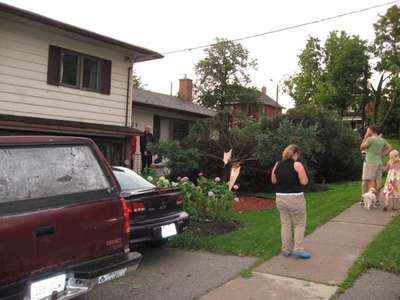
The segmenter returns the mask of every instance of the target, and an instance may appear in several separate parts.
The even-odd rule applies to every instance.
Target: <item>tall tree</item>
[[[388,126],[388,121],[393,118],[390,117],[394,108],[398,105],[400,98],[399,89],[400,91],[400,6],[394,5],[388,9],[385,15],[381,16],[378,21],[374,24],[375,34],[375,38],[372,50],[378,60],[375,69],[381,73],[380,80],[376,89],[373,89],[374,93],[374,108],[373,121],[384,129]],[[388,83],[384,84],[385,80]]]
[[[325,43],[323,51],[324,53],[324,63],[325,67],[323,73],[322,81],[314,100],[326,107],[336,110],[339,114],[343,116],[349,108],[355,108],[359,107],[362,99],[363,87],[363,82],[365,86],[365,80],[369,73],[369,59],[367,41],[360,39],[359,36],[350,36],[344,31],[339,32],[335,31],[330,33]]]
[[[310,103],[321,105],[335,110],[342,115],[351,107],[359,108],[363,103],[368,101],[365,93],[368,91],[366,87],[370,74],[369,61],[367,42],[361,39],[357,36],[350,36],[343,31],[341,32],[334,31],[330,33],[324,45],[321,47],[319,39],[311,37],[308,39],[305,47],[301,52],[299,56],[299,63],[300,71],[291,76],[285,83],[286,90],[295,101],[296,105],[300,105]]]
[[[321,62],[322,64],[322,49],[320,45],[320,41],[318,38],[310,37],[307,41],[306,46],[298,56],[299,60],[298,64],[300,69],[301,70],[284,81],[284,86],[285,90],[295,101],[296,105],[299,105],[313,102],[314,97],[316,93],[321,79],[322,71]]]
[[[238,90],[238,86],[246,87],[250,83],[249,70],[255,68],[257,64],[255,59],[250,58],[248,50],[239,43],[225,39],[217,38],[215,43],[209,47],[205,49],[206,57],[198,62],[195,66],[195,70],[196,74],[199,78],[196,84],[196,92],[199,102],[204,106],[223,110],[226,103],[233,100],[240,99],[241,93],[234,93]]]

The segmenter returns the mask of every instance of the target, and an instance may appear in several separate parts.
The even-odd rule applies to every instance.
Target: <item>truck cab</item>
[[[82,138],[42,136],[0,137],[0,299],[27,299],[31,300],[68,299],[84,294],[94,287],[122,276],[138,267],[142,255],[136,252],[129,252],[129,228],[130,208],[120,196],[120,188],[108,164],[95,144],[90,139]]]

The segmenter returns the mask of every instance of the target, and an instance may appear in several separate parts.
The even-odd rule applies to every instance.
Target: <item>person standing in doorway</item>
[[[298,161],[300,154],[299,148],[295,145],[291,144],[284,149],[281,161],[276,163],[272,171],[271,179],[272,183],[276,185],[276,204],[280,213],[281,227],[282,251],[283,256],[288,257],[292,256],[298,258],[309,259],[312,255],[307,251],[305,251],[303,244],[306,222],[306,203],[302,188],[307,185],[309,180],[304,167],[302,163]],[[294,227],[294,242],[292,236],[292,227]]]
[[[141,170],[143,174],[143,172],[145,168],[149,168],[151,166],[152,162],[152,154],[147,148],[149,144],[154,142],[154,138],[152,133],[151,132],[151,127],[147,124],[144,129],[144,132],[142,136],[140,136],[140,147],[142,166]]]
[[[363,184],[367,189],[374,188],[378,191],[383,171],[383,157],[387,156],[392,149],[392,146],[383,138],[379,134],[377,127],[373,125],[370,125],[367,130],[365,134],[362,142],[360,146],[360,151],[366,151],[365,162],[363,166],[362,178]]]

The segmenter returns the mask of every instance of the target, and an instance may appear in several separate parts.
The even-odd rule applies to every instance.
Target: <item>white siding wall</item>
[[[85,122],[121,126],[125,126],[128,75],[129,65],[122,53],[54,33],[41,30],[33,26],[25,25],[8,17],[0,12],[0,114],[5,114]],[[107,95],[65,87],[48,85],[47,80],[48,49],[50,44],[112,61],[111,88],[111,94]],[[131,103],[128,104],[128,125],[130,127]]]
[[[132,114],[132,127],[133,127],[139,130],[143,131],[145,126],[149,124],[152,128],[153,127],[154,113],[145,111],[144,110],[140,110],[133,107]]]

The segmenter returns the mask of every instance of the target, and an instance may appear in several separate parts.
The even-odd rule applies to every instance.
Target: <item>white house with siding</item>
[[[124,162],[130,164],[132,138],[140,132],[132,128],[132,67],[133,63],[159,58],[163,57],[156,52],[120,41],[5,4],[0,3],[0,135],[21,134],[54,134],[88,136],[96,141],[110,162],[120,164]]]

